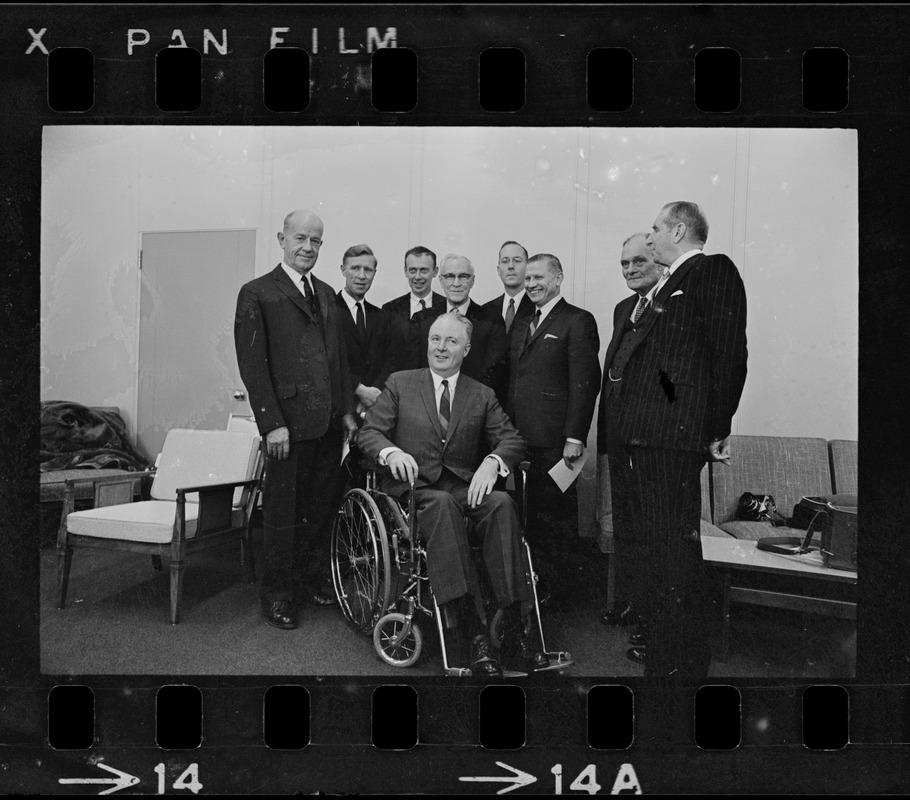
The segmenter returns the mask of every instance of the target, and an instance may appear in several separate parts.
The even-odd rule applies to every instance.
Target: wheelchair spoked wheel
[[[377,623],[373,631],[373,642],[377,653],[382,660],[394,667],[403,668],[413,665],[420,657],[423,646],[423,638],[420,628],[413,621],[409,623],[405,615],[397,612],[384,615]]]
[[[377,619],[384,615],[389,606],[392,580],[389,544],[384,522],[375,501],[366,491],[358,488],[346,493],[334,522],[331,541],[332,577],[337,597],[345,619],[356,629],[365,634],[370,634]]]

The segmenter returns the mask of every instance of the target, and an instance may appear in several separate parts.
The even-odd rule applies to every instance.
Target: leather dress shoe
[[[481,634],[474,637],[471,649],[471,671],[473,676],[486,678],[501,677],[502,673],[501,667],[493,654],[492,644],[488,635]]]
[[[513,622],[514,640],[517,645],[518,654],[526,669],[530,671],[545,669],[550,666],[547,655],[543,652],[535,649],[531,644],[529,636],[525,631],[525,627],[519,622]]]
[[[628,643],[634,647],[639,648],[644,648],[648,643],[648,636],[646,630],[641,626],[636,627],[638,628],[633,629],[628,638]]]
[[[607,625],[620,625],[624,626],[632,624],[636,618],[632,604],[627,601],[616,602],[613,611],[604,612],[600,618],[601,623]]]
[[[269,602],[262,602],[262,609],[263,615],[267,624],[277,628],[287,630],[294,629],[298,626],[296,617],[287,600],[276,600]]]
[[[627,650],[627,658],[630,660],[640,664],[645,664],[647,660],[647,651],[645,647],[632,647]]]
[[[311,601],[314,606],[318,608],[337,606],[338,602],[335,594],[322,591],[317,591],[311,596]]]

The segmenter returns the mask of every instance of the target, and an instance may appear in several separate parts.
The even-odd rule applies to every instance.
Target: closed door
[[[239,287],[255,276],[256,230],[227,230],[142,233],[138,409],[137,413],[137,439],[142,450],[153,459],[161,449],[166,434],[171,428],[225,429],[230,413],[249,413],[249,406],[239,377],[233,339],[233,323]]]

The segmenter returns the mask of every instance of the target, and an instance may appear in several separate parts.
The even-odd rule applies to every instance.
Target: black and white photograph
[[[645,128],[46,126],[42,142],[41,297],[41,671],[47,674],[338,675],[521,675],[542,670],[562,675],[849,679],[855,672],[858,295],[857,140],[855,130]],[[475,418],[460,441],[429,416],[433,376],[468,376],[462,394]],[[431,508],[434,490],[459,498],[453,511]],[[180,488],[235,483],[202,499]],[[494,524],[478,511],[495,496],[503,503]],[[412,527],[407,483],[416,473],[417,515]],[[207,499],[210,532],[195,533]],[[460,417],[459,383],[446,409]],[[305,291],[290,281],[295,274],[314,278]],[[450,311],[472,325],[442,325]],[[561,487],[548,471],[559,465],[567,475]]]
[[[697,794],[906,793],[910,710],[907,600],[910,451],[906,248],[907,16],[899,6],[359,5],[243,6],[10,6],[3,10],[2,319],[3,404],[0,707],[0,791],[12,794]]]

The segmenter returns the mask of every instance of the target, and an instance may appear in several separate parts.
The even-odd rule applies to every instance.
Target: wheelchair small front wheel
[[[387,663],[395,667],[404,668],[412,665],[419,659],[423,646],[423,637],[418,625],[412,621],[410,623],[404,614],[394,612],[385,615],[377,623],[373,631],[373,640],[375,649],[380,658]]]

